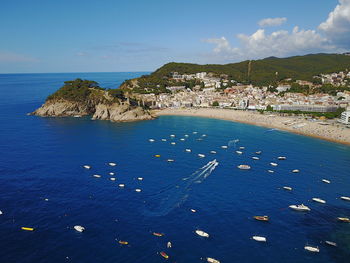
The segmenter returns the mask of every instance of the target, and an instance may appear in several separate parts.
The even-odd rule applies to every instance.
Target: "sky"
[[[90,72],[153,71],[169,62],[184,62],[204,64],[215,63],[224,64],[250,59],[259,59],[271,56],[283,57],[313,53],[338,53],[350,51],[350,0],[182,0],[173,1],[165,0],[131,0],[121,1],[103,0],[97,1],[83,0],[2,0],[0,7],[0,73]]]

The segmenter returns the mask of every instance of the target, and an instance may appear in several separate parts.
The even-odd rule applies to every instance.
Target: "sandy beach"
[[[350,145],[350,129],[345,127],[342,125],[334,123],[329,123],[329,125],[324,125],[324,123],[320,121],[311,121],[301,117],[291,116],[280,116],[276,114],[262,114],[258,112],[243,111],[226,109],[212,108],[169,108],[162,110],[154,111],[154,114],[158,116],[165,115],[172,115],[189,116],[213,118],[261,126],[285,130],[290,132],[313,137],[339,143]]]

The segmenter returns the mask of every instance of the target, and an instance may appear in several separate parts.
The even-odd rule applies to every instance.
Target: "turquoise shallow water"
[[[119,84],[126,78],[132,78],[143,73],[79,73],[73,74],[46,74],[0,75],[0,210],[4,213],[0,217],[0,262],[146,262],[153,263],[166,261],[158,253],[164,250],[170,257],[167,262],[204,262],[204,258],[209,256],[227,262],[349,262],[350,252],[350,224],[337,223],[336,216],[350,216],[350,202],[339,200],[340,195],[350,196],[350,147],[280,131],[271,131],[265,128],[219,120],[189,117],[165,116],[152,121],[129,123],[112,123],[105,121],[93,121],[88,118],[43,118],[25,115],[40,105],[48,95],[60,86],[62,81],[78,77],[98,80],[105,87],[113,87]],[[312,211],[305,213],[291,211],[287,206],[301,203],[308,205]],[[320,247],[320,254],[310,254],[302,248],[307,244]],[[265,223],[252,220],[253,215],[270,215],[270,222]],[[197,229],[201,229],[211,234],[208,239],[199,237],[193,232]],[[267,236],[267,243],[259,243],[250,239],[254,235]],[[206,164],[215,159],[219,162],[217,167],[203,171]],[[248,171],[241,171],[235,167],[240,164],[249,164],[253,168]],[[331,240],[338,243],[338,248],[326,247],[323,240]],[[83,225],[87,230],[81,234],[72,229],[74,225]],[[327,204],[320,204],[310,201],[315,196],[326,200]],[[258,149],[262,151],[259,161],[250,159]],[[34,227],[36,231],[28,232],[20,230],[21,226]],[[245,147],[241,156],[234,152],[241,146]],[[119,245],[117,240],[125,240],[129,242],[128,246]],[[108,172],[115,172],[116,181],[111,181]],[[283,186],[293,186],[293,192],[282,190]],[[281,155],[286,156],[287,160],[279,162],[276,158]],[[163,237],[152,236],[152,232],[165,233]],[[322,178],[330,179],[331,184],[321,183]],[[116,162],[118,166],[108,167],[107,162]],[[82,169],[84,163],[93,167],[89,170]],[[172,249],[165,248],[168,241],[172,242]],[[221,145],[230,145],[229,149],[221,149]],[[93,178],[92,174],[100,174],[102,178]],[[205,154],[206,158],[198,158],[198,153]],[[278,163],[278,167],[271,167],[270,162]],[[301,173],[290,173],[294,169],[299,169]],[[117,186],[122,183],[126,185],[123,190]],[[186,147],[192,149],[191,153],[185,152]],[[136,187],[143,190],[139,193],[135,192]],[[170,164],[166,159],[175,159]],[[171,133],[177,136],[171,140]],[[209,154],[214,149],[217,154]],[[189,209],[197,209],[195,214]],[[149,142],[150,137],[156,141]]]

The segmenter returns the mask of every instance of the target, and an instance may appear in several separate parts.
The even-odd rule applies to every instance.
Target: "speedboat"
[[[92,167],[88,165],[84,165],[83,168],[88,169],[90,169]]]
[[[332,183],[330,181],[326,179],[322,179],[322,182],[329,184]]]
[[[312,198],[313,201],[324,204],[326,203],[326,201],[319,198]]]
[[[273,162],[271,162],[270,165],[273,166],[278,166],[278,164]]]
[[[169,257],[166,253],[162,251],[161,253],[160,251],[160,255],[166,259],[170,258]]]
[[[302,204],[300,205],[290,205],[289,208],[290,208],[297,211],[308,211],[312,210],[308,207]]]
[[[238,151],[237,149],[236,153],[239,154],[243,154],[243,152],[242,151]]]
[[[224,145],[220,147],[223,149],[227,149],[229,147],[225,145]]]
[[[96,174],[94,175],[93,176],[93,177],[98,178],[102,177],[101,176],[101,175]]]
[[[214,151],[210,151],[211,154],[216,154],[218,152]]]
[[[348,201],[350,201],[350,197],[344,196],[339,197],[343,200]]]
[[[293,172],[291,173],[297,173],[301,172],[297,169],[295,169],[291,171]]]
[[[116,166],[116,163],[110,162],[107,164],[111,166]]]
[[[292,187],[284,186],[283,189],[290,191],[292,191]]]
[[[285,160],[288,159],[284,156],[280,156],[279,155],[278,160]]]
[[[252,168],[248,165],[242,164],[236,167],[240,168],[238,169],[244,170],[248,170]]]
[[[149,139],[149,142],[154,142],[156,140],[152,139]]]
[[[206,156],[203,154],[198,154],[198,157],[203,158]]]
[[[259,221],[265,221],[265,222],[269,221],[269,217],[267,216],[254,216],[253,218]]]
[[[79,232],[83,232],[85,229],[83,226],[77,225],[73,227],[75,228],[74,229]]]
[[[213,258],[208,257],[206,258],[207,262],[212,263],[220,263],[220,261]]]
[[[261,158],[254,156],[251,158],[254,160],[259,160]]]
[[[345,222],[346,223],[350,223],[350,218],[344,217],[337,217],[338,221]]]
[[[265,242],[268,240],[264,237],[260,236],[253,236],[252,239],[259,242]]]
[[[139,189],[135,189],[136,192],[141,192],[143,190]]]
[[[186,152],[191,152],[191,149],[185,149]]]
[[[162,233],[153,232],[153,235],[159,237],[161,237],[165,235]]]
[[[332,246],[337,247],[337,243],[331,241],[327,241],[326,239],[325,243],[328,245]]]
[[[314,247],[306,245],[305,247],[304,245],[304,249],[311,252],[317,252],[318,253],[320,251],[318,247]]]
[[[196,230],[195,233],[200,236],[208,238],[209,236],[209,234],[201,230]]]

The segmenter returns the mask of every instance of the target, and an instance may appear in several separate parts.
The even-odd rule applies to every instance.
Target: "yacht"
[[[289,208],[290,208],[297,211],[308,211],[312,210],[308,207],[302,204],[300,205],[290,205]]]

